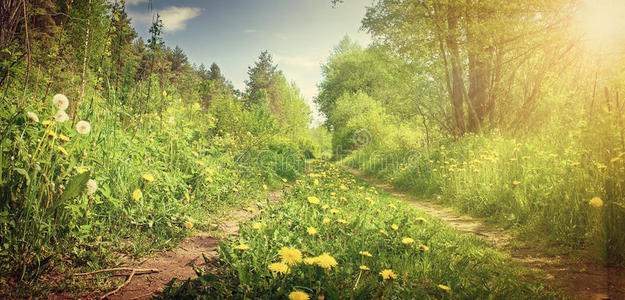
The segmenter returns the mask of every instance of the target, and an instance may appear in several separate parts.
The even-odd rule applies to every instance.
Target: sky
[[[311,107],[313,98],[318,92],[317,85],[322,80],[321,67],[334,47],[345,35],[365,46],[371,41],[368,34],[360,30],[361,22],[367,8],[373,0],[347,0],[333,8],[330,0],[188,0],[174,1],[152,0],[152,8],[160,14],[164,25],[164,39],[167,45],[171,47],[178,45],[185,51],[191,63],[209,65],[214,62],[219,65],[225,77],[233,83],[236,88],[244,90],[248,67],[255,62],[261,51],[267,50],[273,55],[274,61],[283,72],[289,81],[294,81]],[[138,33],[145,38],[152,19],[149,0],[127,0],[127,10]],[[321,117],[313,106],[314,123],[319,123]]]

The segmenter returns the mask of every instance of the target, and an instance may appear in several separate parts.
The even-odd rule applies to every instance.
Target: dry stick
[[[105,299],[110,296],[114,294],[119,291],[119,290],[125,286],[131,281],[135,274],[135,270],[132,270],[132,271],[128,277],[128,279],[113,291],[107,293],[99,298],[100,300]]]
[[[109,268],[111,269],[106,269],[98,270],[90,272],[82,273],[76,273],[72,275],[75,276],[86,276],[101,273],[107,272],[124,271],[131,271],[137,275],[142,274],[143,274],[157,273],[161,271],[157,269],[144,269],[124,268]]]
[[[29,40],[28,27],[27,23],[28,21],[26,11],[26,7],[25,0],[22,1],[24,18],[25,36],[25,40],[27,51],[27,66],[25,79],[24,83],[24,87],[22,103],[22,108],[25,104],[26,98],[26,92],[29,79],[29,74],[31,62],[31,52]]]

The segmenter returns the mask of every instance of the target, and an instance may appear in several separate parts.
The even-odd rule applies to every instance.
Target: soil
[[[344,166],[343,168],[360,178],[386,191],[394,196],[406,201],[415,207],[441,219],[460,232],[468,234],[474,234],[484,239],[486,243],[497,248],[503,252],[508,253],[513,260],[531,269],[544,271],[546,276],[543,280],[546,285],[561,291],[566,295],[575,299],[590,299],[594,300],[615,299],[621,300],[625,299],[625,268],[621,267],[607,266],[587,261],[571,253],[555,255],[547,253],[546,249],[535,247],[528,243],[522,243],[523,247],[518,247],[517,239],[502,229],[493,226],[473,217],[463,215],[452,209],[396,191],[393,187],[374,178],[367,176],[359,170]]]

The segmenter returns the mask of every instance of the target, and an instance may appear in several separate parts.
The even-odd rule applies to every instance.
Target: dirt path
[[[576,299],[612,299],[625,300],[625,268],[610,267],[588,262],[584,262],[572,255],[562,256],[547,255],[543,250],[528,246],[520,248],[510,245],[514,238],[503,230],[486,224],[474,218],[460,214],[452,209],[421,200],[415,197],[395,191],[393,187],[374,178],[367,176],[359,170],[344,166],[342,167],[361,179],[365,180],[397,197],[406,201],[415,207],[443,220],[456,229],[461,232],[480,236],[489,244],[509,254],[514,260],[531,268],[544,271],[547,275],[545,283]]]
[[[214,257],[218,255],[215,249],[218,244],[218,238],[206,232],[199,232],[187,239],[175,248],[170,250],[158,253],[147,258],[143,258],[137,261],[129,262],[126,266],[132,268],[150,269],[154,268],[161,271],[157,273],[135,276],[129,284],[125,286],[118,292],[108,299],[149,299],[164,287],[164,285],[174,278],[183,280],[197,277],[194,271],[190,266],[191,263],[201,267],[204,263],[203,254],[209,257]],[[228,219],[217,225],[219,236],[235,235],[237,234],[240,222],[251,218],[256,214],[243,210],[236,210],[230,213]],[[269,201],[276,201],[280,199],[282,191],[275,191],[268,195]]]

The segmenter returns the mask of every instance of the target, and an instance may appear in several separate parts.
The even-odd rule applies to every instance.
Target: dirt
[[[203,254],[212,259],[218,255],[215,249],[219,242],[219,238],[238,234],[239,223],[253,217],[259,209],[253,205],[254,212],[243,210],[233,210],[224,221],[218,224],[213,224],[217,229],[212,233],[200,231],[187,239],[171,250],[158,252],[153,255],[125,263],[120,267],[125,267],[137,269],[158,269],[159,273],[137,275],[123,288],[107,299],[149,299],[155,295],[164,288],[165,284],[175,278],[183,280],[197,277],[191,265],[192,264],[202,267],[204,263]],[[282,195],[281,191],[276,191],[268,194],[269,201],[278,201]],[[85,298],[98,298],[102,295],[94,294]]]
[[[545,250],[523,242],[524,247],[519,247],[514,237],[501,229],[483,222],[475,218],[461,214],[451,208],[417,198],[397,191],[391,186],[371,177],[367,176],[359,170],[343,166],[348,171],[360,178],[386,191],[394,196],[404,200],[415,207],[441,219],[460,232],[468,234],[473,234],[482,238],[489,244],[510,255],[513,260],[534,270],[542,270],[545,274],[544,283],[574,299],[612,299],[625,300],[625,268],[621,267],[606,266],[584,260],[571,253],[556,255],[547,254]]]

